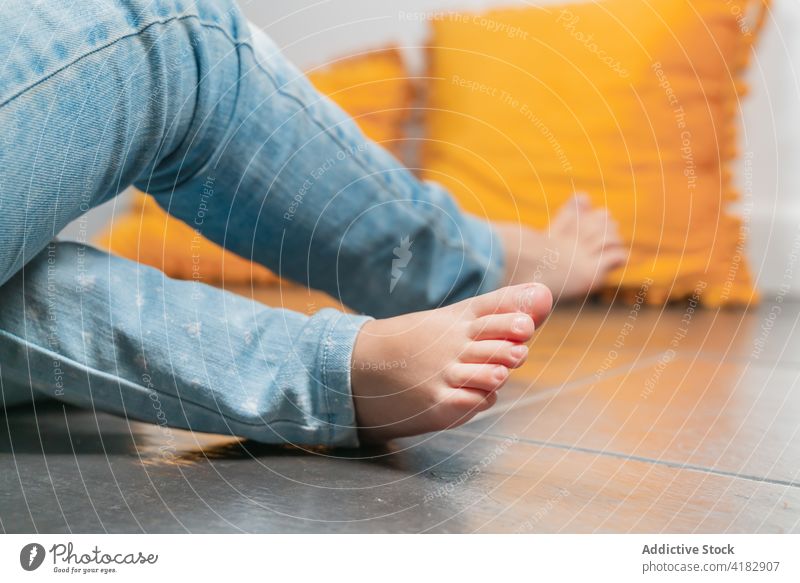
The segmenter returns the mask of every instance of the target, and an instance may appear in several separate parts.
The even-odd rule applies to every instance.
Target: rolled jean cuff
[[[321,342],[320,356],[321,360],[320,367],[323,394],[319,402],[319,419],[327,419],[327,435],[319,441],[334,447],[358,447],[359,443],[358,436],[356,414],[351,387],[353,350],[357,336],[364,324],[374,318],[366,316],[347,314],[333,310],[323,310],[329,313],[330,320]]]

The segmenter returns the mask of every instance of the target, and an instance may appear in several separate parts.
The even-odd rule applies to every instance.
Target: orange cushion
[[[161,269],[171,277],[182,279],[198,279],[205,282],[234,284],[249,283],[262,284],[277,281],[277,277],[264,267],[251,262],[198,235],[191,227],[167,214],[151,197],[137,192],[133,206],[96,239],[96,243],[114,253]],[[402,143],[402,128],[412,100],[412,89],[399,51],[395,49],[382,49],[339,61],[310,73],[309,78],[320,91],[328,95],[357,121],[367,136],[396,152]]]
[[[743,250],[743,222],[729,212],[729,205],[739,198],[732,185],[729,164],[736,154],[736,123],[742,78],[756,30],[743,26],[742,15],[755,6],[745,0],[602,0],[584,4],[496,10],[480,14],[462,14],[434,20],[429,52],[427,138],[421,156],[424,178],[441,182],[455,194],[465,209],[494,220],[521,221],[541,229],[548,226],[550,217],[575,191],[587,191],[595,205],[609,208],[632,251],[628,265],[611,274],[606,283],[610,292],[632,297],[651,281],[647,301],[658,303],[697,294],[705,304],[749,303],[755,295]]]
[[[318,90],[332,99],[354,119],[369,138],[396,154],[400,152],[404,135],[404,128],[414,97],[414,91],[399,50],[394,47],[370,52],[347,58],[309,72],[308,77]]]

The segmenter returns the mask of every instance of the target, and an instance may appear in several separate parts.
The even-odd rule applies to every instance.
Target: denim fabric
[[[318,94],[266,36],[249,26],[234,3],[224,0],[86,0],[52,1],[6,0],[0,3],[0,368],[3,398],[6,405],[39,393],[73,403],[165,425],[238,435],[263,441],[344,445],[358,444],[349,380],[351,355],[356,333],[369,316],[383,317],[453,302],[499,286],[503,268],[499,243],[489,225],[460,211],[449,195],[436,184],[420,182],[388,153],[368,140],[341,110]],[[166,210],[212,240],[291,279],[325,291],[366,316],[351,316],[327,309],[310,316],[264,307],[194,281],[176,282],[151,269],[97,251],[85,245],[52,242],[64,225],[133,184],[152,194]]]

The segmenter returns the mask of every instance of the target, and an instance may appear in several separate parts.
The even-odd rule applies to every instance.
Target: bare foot
[[[446,307],[366,323],[357,337],[353,357],[352,386],[361,439],[366,442],[377,442],[451,428],[462,424],[493,405],[496,400],[495,392],[506,383],[510,370],[522,366],[529,352],[525,344],[552,308],[552,295],[544,285],[526,284],[502,289]]]
[[[623,248],[616,224],[605,209],[592,209],[588,198],[584,195],[576,195],[561,208],[551,224],[549,232],[539,232],[516,223],[495,223],[495,228],[506,249],[507,275],[507,285],[533,281],[541,282],[548,286],[561,301],[583,297],[604,283],[606,275],[614,269],[624,264],[627,258],[627,251]]]

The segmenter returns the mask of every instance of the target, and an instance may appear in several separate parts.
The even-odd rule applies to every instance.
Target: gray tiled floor
[[[496,408],[457,431],[398,442],[385,449],[339,452],[267,447],[223,437],[178,433],[178,458],[166,461],[159,453],[164,435],[153,427],[53,404],[10,410],[0,424],[0,524],[5,532],[183,532],[236,531],[259,532],[353,532],[376,531],[417,532],[800,532],[800,335],[796,331],[800,305],[783,305],[779,318],[764,332],[771,305],[752,311],[710,311],[693,314],[687,327],[683,307],[642,310],[621,344],[618,336],[631,315],[627,307],[563,307],[548,323],[534,342],[534,359],[515,378]]]

